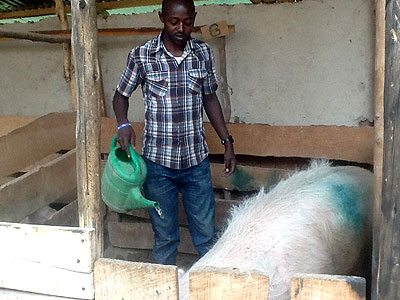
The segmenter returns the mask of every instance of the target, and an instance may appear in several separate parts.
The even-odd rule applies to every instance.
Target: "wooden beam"
[[[13,222],[18,222],[35,211],[53,202],[63,195],[68,194],[75,191],[76,187],[76,174],[75,151],[70,151],[62,156],[46,164],[39,167],[28,173],[8,182],[0,187],[0,221]]]
[[[71,82],[71,56],[72,52],[71,48],[70,43],[63,43],[64,57],[64,77],[67,82]],[[68,20],[66,14],[63,0],[55,0],[55,2],[56,8],[55,6],[57,16],[60,22],[61,28],[63,30],[69,30]]]
[[[130,223],[112,222],[108,222],[108,230],[111,244],[116,247],[124,248],[143,249],[153,249],[154,243],[154,235],[151,223]],[[180,239],[181,243],[178,247],[178,251],[182,253],[194,254],[198,254],[197,250],[194,248],[188,228],[184,227],[180,227]]]
[[[53,7],[49,8],[44,8],[38,9],[24,10],[18,11],[4,12],[0,13],[0,19],[13,19],[29,17],[35,17],[47,15],[54,15],[55,13],[55,9],[56,8]],[[67,12],[70,13],[70,9],[68,6]]]
[[[77,109],[76,83],[75,69],[72,61],[72,49],[70,43],[63,43],[64,61],[64,77],[66,81],[70,84],[71,93],[73,106],[76,111]],[[60,21],[61,29],[67,31],[69,30],[68,20],[67,18],[66,11],[63,0],[55,0],[56,8],[56,12],[58,17]]]
[[[329,300],[366,300],[366,282],[364,278],[351,276],[346,276],[315,274],[296,274],[291,281],[291,300],[314,300],[318,299]]]
[[[142,27],[140,28],[112,28],[98,29],[98,36],[101,37],[129,36],[154,36],[159,34],[162,30],[162,28],[152,27]],[[72,34],[70,30],[46,30],[42,31],[32,31],[32,33],[37,33],[45,35],[54,36],[59,36],[68,37]],[[193,34],[201,34],[201,30],[199,29],[203,26],[195,26],[193,30]],[[228,27],[231,35],[235,32],[235,25],[229,25]],[[12,40],[13,38],[0,37],[0,41],[5,41]]]
[[[257,272],[248,273],[250,272],[243,273],[233,269],[219,269],[212,267],[201,267],[190,272],[190,299],[193,300],[212,299],[225,300],[241,300],[246,299],[257,300],[268,299],[269,295],[269,277]]]
[[[81,299],[94,299],[93,273],[82,273],[54,267],[43,264],[39,262],[35,262],[1,256],[0,261],[1,266],[0,273],[0,288],[10,289],[42,294]],[[67,244],[63,245],[68,248]]]
[[[0,222],[0,235],[3,240],[2,246],[0,251],[2,259],[13,257],[22,260],[41,263],[50,266],[83,273],[89,273],[93,272],[94,256],[94,250],[91,246],[91,242],[94,238],[95,230],[86,228],[79,228],[55,226],[37,225],[32,225],[16,223],[10,223]]]
[[[47,225],[68,226],[74,227],[78,227],[79,226],[78,207],[77,200],[74,200],[74,201],[68,204],[61,209],[48,220],[44,223]]]
[[[25,39],[33,41],[43,42],[54,43],[70,43],[70,39],[68,37],[56,36],[52,36],[38,33],[28,32],[23,32],[11,31],[3,29],[0,29],[0,37],[12,38],[17,39]]]
[[[323,158],[352,161],[373,164],[374,138],[374,127],[302,126],[275,126],[247,124],[227,124],[229,130],[235,138],[235,150],[237,154],[260,156]],[[76,146],[75,133],[75,123],[76,117],[75,113],[54,113],[36,119],[27,126],[22,127],[5,136],[0,137],[0,177],[8,176],[61,149],[72,149]],[[111,118],[101,118],[101,152],[107,154],[110,150],[111,141],[116,132],[116,120]],[[224,149],[221,145],[218,137],[209,123],[205,123],[207,134],[207,141],[212,154],[223,153]],[[139,137],[143,130],[144,123],[131,123]],[[137,139],[137,150],[141,150],[141,139]]]
[[[100,90],[102,86],[102,81],[98,55],[97,32],[97,20],[95,0],[72,1],[72,44],[76,69],[78,106],[76,127],[77,145],[77,182],[79,217],[79,223],[81,227],[87,227],[96,228],[96,237],[97,257],[102,257],[103,251],[103,243],[102,206],[100,186],[101,186],[100,169],[101,99],[102,92]]]
[[[226,40],[225,36],[223,36],[218,39],[219,40],[221,45],[218,47],[219,51],[220,73],[220,84],[222,92],[222,99],[221,104],[224,117],[225,121],[229,122],[231,117],[231,105],[230,96],[227,77],[227,72],[226,49]]]
[[[96,6],[107,10],[112,9],[126,8],[133,7],[145,6],[156,5],[161,5],[162,0],[126,0],[124,1],[112,1],[102,2],[96,3]],[[27,10],[7,12],[0,13],[0,19],[22,18],[27,17],[34,17],[48,15],[52,15],[56,13],[55,8],[51,7],[52,8],[47,8]],[[66,12],[68,13],[72,12],[70,6],[65,6]],[[196,1],[202,1],[200,0],[193,0]]]
[[[93,277],[94,257],[95,253],[92,247],[95,234],[94,228],[77,228],[53,226],[19,224],[13,223],[0,223],[0,235],[4,241],[0,251],[0,287],[4,288],[43,294],[84,299],[93,299],[94,294]]]
[[[112,300],[157,299],[178,299],[177,266],[171,266],[131,262],[119,260],[102,258],[96,261],[95,266],[95,300]]]
[[[0,137],[5,135],[16,129],[20,127],[22,127],[30,123],[36,119],[36,117],[26,116],[0,116]]]
[[[373,243],[371,293],[371,299],[376,299],[377,295],[379,246],[379,236],[381,217],[382,213],[381,209],[382,201],[382,184],[384,141],[384,95],[385,73],[385,12],[386,0],[376,0],[375,3],[375,73],[375,113],[374,122],[375,134],[374,157],[374,190],[375,198],[373,218]]]
[[[76,298],[70,298],[55,296],[46,295],[42,294],[32,293],[19,291],[6,289],[0,289],[0,299],[5,300],[76,300]]]
[[[400,204],[400,97],[400,83],[399,79],[400,75],[400,24],[398,20],[400,13],[400,7],[397,0],[386,0],[385,47],[385,68],[384,91],[384,151],[382,197],[380,231],[379,256],[377,278],[377,299],[398,299],[400,295],[400,217],[398,211]]]
[[[373,164],[374,136],[374,127],[368,127],[322,126],[273,126],[258,124],[227,124],[228,131],[235,137],[235,154],[262,156],[289,157],[316,158],[323,158]],[[103,119],[102,148],[102,153],[108,153],[110,148],[111,141],[116,132],[116,121],[112,119]],[[207,135],[207,140],[211,154],[224,154],[224,148],[221,144],[219,138],[209,122],[204,124]],[[131,123],[138,137],[142,134],[144,123]],[[141,139],[137,139],[137,148],[140,152],[141,146]]]
[[[74,148],[76,144],[75,137],[75,125],[76,113],[54,113],[38,118],[27,125],[19,128],[7,135],[0,137],[0,177],[7,176],[19,171],[27,167],[51,154],[63,149],[70,149]]]

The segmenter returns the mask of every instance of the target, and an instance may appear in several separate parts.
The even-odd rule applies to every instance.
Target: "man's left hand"
[[[225,172],[226,176],[229,176],[233,174],[236,168],[236,160],[234,151],[233,146],[233,144],[229,143],[225,146],[224,160],[225,168]]]

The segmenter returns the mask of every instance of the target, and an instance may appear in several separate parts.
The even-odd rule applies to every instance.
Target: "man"
[[[137,47],[130,52],[126,66],[114,96],[113,105],[118,124],[118,141],[122,149],[129,153],[128,146],[130,142],[135,147],[135,133],[127,120],[128,100],[133,91],[141,84],[144,100],[145,116],[142,155],[146,163],[148,173],[144,188],[146,198],[160,203],[161,217],[153,208],[149,211],[155,235],[155,244],[153,250],[153,255],[157,262],[163,264],[176,264],[177,248],[179,244],[178,191],[181,191],[184,207],[187,215],[193,243],[200,255],[204,255],[212,245],[215,235],[214,221],[215,204],[210,172],[210,164],[208,158],[208,151],[203,124],[203,106],[211,123],[225,146],[225,171],[228,176],[234,172],[236,164],[232,138],[229,134],[225,124],[220,104],[215,93],[218,85],[215,70],[213,53],[210,47],[202,41],[192,39],[190,35],[194,26],[196,14],[193,0],[164,0],[159,17],[164,26],[162,33],[142,46]]]

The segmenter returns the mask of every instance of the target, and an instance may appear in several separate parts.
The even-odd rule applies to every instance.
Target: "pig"
[[[283,300],[290,299],[290,279],[296,273],[350,275],[364,262],[365,249],[370,249],[372,208],[374,195],[373,190],[373,174],[368,169],[352,166],[344,166],[332,167],[328,161],[314,160],[306,170],[296,172],[286,179],[281,181],[266,194],[263,189],[255,196],[248,199],[232,210],[225,230],[213,247],[185,273],[179,279],[180,300],[189,299],[189,273],[199,267],[234,268],[242,272],[254,271],[270,276],[270,300]]]

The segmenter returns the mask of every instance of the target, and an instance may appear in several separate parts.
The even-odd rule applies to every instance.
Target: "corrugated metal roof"
[[[56,6],[54,0],[0,0],[0,12],[7,12],[25,10],[41,8],[48,8]]]
[[[17,11],[37,9],[44,8],[50,8],[55,7],[55,1],[53,0],[0,0],[0,13],[3,12],[13,12]],[[107,2],[116,1],[114,0],[97,0],[95,1],[99,3],[102,2]],[[70,6],[70,0],[64,0],[64,4],[68,6]]]

